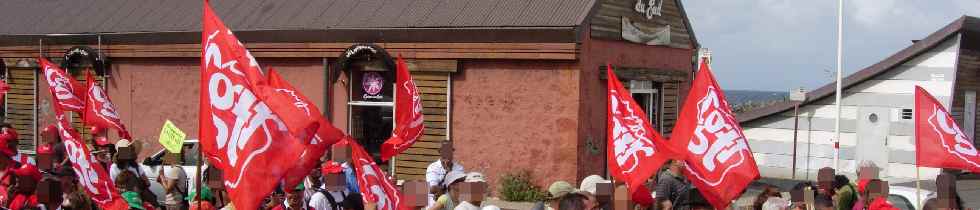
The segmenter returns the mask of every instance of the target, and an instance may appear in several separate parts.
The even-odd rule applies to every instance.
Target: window
[[[350,100],[348,104],[349,130],[350,135],[362,145],[366,151],[374,157],[376,162],[380,164],[380,147],[390,136],[393,128],[394,120],[394,103],[393,105],[395,79],[393,74],[379,62],[380,60],[372,61],[355,61],[352,66],[349,93]]]
[[[901,115],[901,119],[909,120],[913,119],[913,109],[902,109]]]
[[[650,81],[645,81],[631,80],[629,83],[629,88],[633,98],[646,114],[651,124],[651,127],[659,131],[662,131],[661,111],[662,109],[661,84]]]

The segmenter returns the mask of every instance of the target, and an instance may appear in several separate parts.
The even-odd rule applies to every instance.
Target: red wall
[[[162,148],[157,140],[163,122],[169,119],[188,135],[188,139],[198,139],[198,125],[199,83],[199,59],[113,59],[112,77],[108,79],[108,92],[124,123],[136,139],[146,141],[140,157],[157,152]],[[322,110],[325,94],[325,73],[321,59],[259,59],[259,63],[266,67],[272,66],[286,79],[306,95]]]
[[[600,80],[599,67],[608,63],[614,66],[642,67],[646,68],[682,70],[688,72],[690,79],[693,68],[692,60],[695,50],[674,48],[662,46],[650,46],[620,41],[598,40],[589,37],[588,27],[582,27],[586,29],[581,47],[580,66],[582,73],[581,85],[582,109],[580,109],[581,123],[579,128],[580,136],[579,148],[587,148],[590,142],[598,147],[600,152],[598,154],[580,150],[579,167],[577,173],[578,181],[591,174],[605,175],[606,113],[606,80]],[[680,104],[687,94],[690,81],[680,85]]]
[[[576,182],[576,169],[579,164],[577,152],[579,99],[579,72],[575,63],[569,62],[525,61],[498,61],[463,61],[461,71],[454,74],[452,80],[452,139],[456,148],[455,158],[469,171],[477,171],[485,174],[492,189],[497,189],[500,175],[521,170],[530,170],[535,181],[540,187],[547,187],[551,182],[559,180]]]

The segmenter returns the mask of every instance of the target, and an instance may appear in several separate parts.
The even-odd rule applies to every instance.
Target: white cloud
[[[845,11],[849,11],[851,15],[857,22],[866,26],[871,27],[878,25],[882,21],[896,13],[896,0],[852,0],[850,1],[846,1],[845,7]]]

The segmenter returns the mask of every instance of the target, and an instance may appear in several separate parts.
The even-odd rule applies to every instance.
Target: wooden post
[[[792,179],[796,179],[797,166],[797,153],[798,141],[799,113],[798,111],[800,103],[798,102],[794,104],[794,115],[795,121],[794,119],[793,140],[792,165],[792,173],[791,177]]]

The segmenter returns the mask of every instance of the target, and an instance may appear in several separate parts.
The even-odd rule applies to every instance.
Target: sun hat
[[[447,187],[453,183],[460,179],[464,179],[468,176],[465,173],[456,171],[450,171],[446,176],[446,177],[443,181],[442,185],[446,187]]]
[[[597,175],[591,175],[582,180],[582,184],[581,182],[579,190],[591,193],[592,195],[596,194],[596,188],[597,184],[602,183],[611,183],[611,181],[603,179],[603,178]]]
[[[476,172],[471,172],[467,174],[465,179],[464,181],[468,183],[481,182],[486,182],[486,180],[482,173]]]

